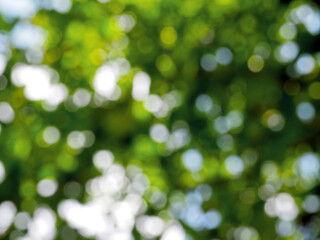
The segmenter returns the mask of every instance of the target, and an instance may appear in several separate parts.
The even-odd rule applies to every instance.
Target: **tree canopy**
[[[66,240],[86,239],[111,240],[151,239],[172,240],[211,240],[215,239],[242,240],[275,239],[310,240],[319,238],[320,224],[319,211],[320,207],[319,188],[320,172],[319,143],[320,121],[319,109],[320,91],[319,73],[320,59],[319,45],[320,13],[318,5],[311,1],[249,0],[31,0],[0,0],[0,239],[37,240],[61,239]]]

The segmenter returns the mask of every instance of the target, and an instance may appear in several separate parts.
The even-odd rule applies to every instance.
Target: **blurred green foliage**
[[[31,1],[12,10],[5,1],[0,1],[0,123],[0,238],[9,239],[130,239],[131,233],[134,239],[190,240],[225,239],[247,240],[266,239],[317,239],[319,235],[319,181],[320,177],[319,142],[320,119],[319,114],[320,85],[319,78],[320,54],[319,50],[320,12],[317,4],[311,1],[247,0],[199,0],[195,1],[143,0],[113,0]],[[118,189],[114,202],[132,192],[142,198],[146,208],[134,217],[144,214],[157,216],[168,225],[158,234],[150,235],[142,220],[127,226],[128,238],[86,232],[83,226],[72,225],[72,220],[62,214],[58,207],[65,199],[74,199],[84,205],[94,201],[104,190],[94,190],[94,180],[107,173],[103,166],[111,160],[116,174],[118,166],[126,171],[125,187]],[[32,238],[32,216],[36,219],[35,211],[43,206],[53,210],[55,233]],[[168,234],[172,221],[185,229],[174,238]],[[119,174],[110,182],[102,182],[99,186],[103,189],[118,185]],[[9,209],[20,217],[10,221],[1,216]],[[21,227],[21,212],[29,214],[29,227]],[[104,163],[93,162],[93,155],[102,150],[107,150],[101,158]],[[50,180],[44,188],[55,189],[51,195],[39,184],[45,179]],[[13,203],[13,208],[1,204],[6,201]],[[119,226],[114,232],[122,232]]]

